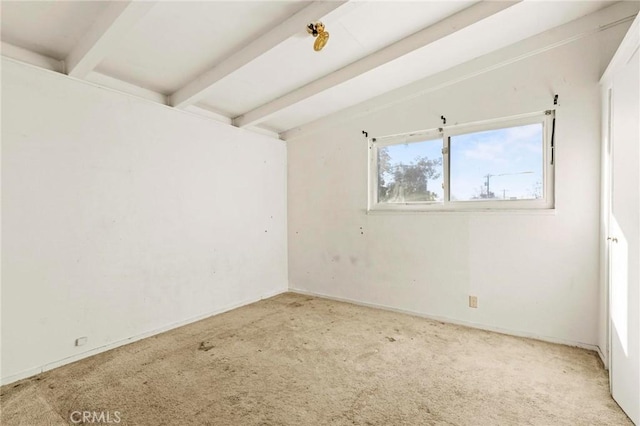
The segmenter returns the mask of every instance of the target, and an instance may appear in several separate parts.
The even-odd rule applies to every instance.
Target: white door
[[[610,190],[611,198],[609,220],[609,243],[610,361],[611,392],[613,397],[636,425],[640,425],[640,191],[640,60],[637,48],[634,53],[621,62],[613,75],[611,97],[611,125]]]

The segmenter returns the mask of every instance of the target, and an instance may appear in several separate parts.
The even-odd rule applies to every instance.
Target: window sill
[[[434,208],[412,209],[395,209],[376,208],[366,210],[366,214],[374,216],[381,215],[457,215],[510,215],[556,216],[556,208],[538,208],[516,209],[492,209],[488,208],[482,209],[460,209]]]

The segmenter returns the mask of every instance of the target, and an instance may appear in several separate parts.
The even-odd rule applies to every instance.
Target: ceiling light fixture
[[[316,39],[313,46],[315,51],[319,51],[323,49],[327,42],[329,38],[329,33],[325,31],[325,27],[323,23],[318,21],[308,24],[306,28],[308,33],[315,37]]]

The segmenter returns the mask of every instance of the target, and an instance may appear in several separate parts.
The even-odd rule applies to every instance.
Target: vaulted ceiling
[[[387,92],[477,58],[612,5],[611,1],[317,1],[110,1],[6,1],[2,0],[2,55],[97,84],[249,129],[281,134]],[[313,50],[313,37],[306,32],[306,25],[321,20],[330,34],[328,44],[320,53]]]

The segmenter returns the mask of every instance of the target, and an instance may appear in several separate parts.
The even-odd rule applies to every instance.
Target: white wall
[[[597,345],[598,329],[600,110],[598,80],[630,23],[626,23],[436,91],[365,112],[366,106],[352,120],[289,142],[288,198],[289,202],[289,288],[369,304],[384,306],[473,325],[589,347]],[[451,123],[463,123],[543,110],[551,107],[553,94],[558,92],[561,106],[557,112],[556,143],[556,212],[507,213],[477,213],[367,214],[367,143],[360,131],[365,130],[372,136],[439,127],[441,114]],[[479,309],[468,308],[468,295],[479,296]]]
[[[286,145],[282,142],[87,84],[57,74],[2,60],[2,379],[5,383],[139,337],[284,291],[287,287],[286,222]],[[74,348],[74,340],[87,335],[88,345]]]

